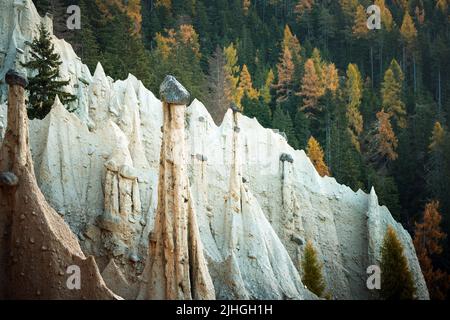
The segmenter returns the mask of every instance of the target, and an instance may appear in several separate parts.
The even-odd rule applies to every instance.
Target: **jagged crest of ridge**
[[[302,286],[300,265],[306,241],[312,240],[322,263],[327,290],[336,299],[371,299],[372,293],[366,288],[367,266],[379,263],[379,249],[386,227],[392,224],[402,242],[417,288],[418,299],[428,299],[428,293],[409,234],[392,217],[387,208],[379,206],[374,189],[369,196],[361,191],[356,192],[328,177],[320,177],[303,151],[293,149],[280,134],[262,127],[256,120],[228,111],[220,127],[215,125],[210,115],[200,101],[194,100],[187,110],[186,138],[189,180],[201,238],[217,298],[306,299],[314,297]],[[53,37],[55,47],[62,59],[61,77],[72,80],[67,89],[78,96],[76,114],[71,114],[56,101],[55,106],[44,120],[30,122],[30,137],[34,162],[39,185],[49,202],[63,217],[78,238],[81,247],[85,253],[95,256],[100,269],[112,277],[125,277],[119,282],[127,283],[129,298],[136,294],[145,261],[149,236],[153,230],[156,207],[163,118],[161,102],[131,74],[127,79],[115,81],[106,75],[100,63],[92,76],[67,43]],[[24,43],[35,35],[34,26],[43,20],[51,26],[50,19],[39,17],[31,0],[24,0],[24,6],[16,6],[13,1],[2,2],[0,14],[1,27],[0,42],[1,76],[20,60],[26,60],[28,56]],[[6,117],[5,104],[0,106],[0,123],[5,127]],[[0,84],[1,102],[6,100],[5,84]],[[284,153],[293,161],[279,161]],[[25,54],[19,54],[16,48],[24,50]],[[117,211],[117,216],[107,216]]]

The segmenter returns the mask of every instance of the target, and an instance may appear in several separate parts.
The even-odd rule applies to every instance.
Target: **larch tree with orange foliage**
[[[328,167],[325,162],[324,157],[324,153],[319,143],[315,138],[311,136],[308,142],[307,147],[307,154],[316,169],[320,176],[324,177],[325,176],[329,176],[331,175]]]
[[[400,30],[401,35],[403,40],[404,41],[406,46],[410,47],[413,46],[415,41],[417,37],[417,30],[414,24],[414,22],[411,16],[407,10],[405,13],[402,24]]]
[[[413,72],[414,88],[415,92],[417,88],[416,63],[416,56],[414,52],[415,50],[418,34],[412,18],[407,9],[406,10],[400,30],[400,32],[403,42],[403,70],[406,70],[407,64],[407,55],[411,55],[413,62]]]
[[[201,57],[199,40],[199,36],[192,25],[188,24],[183,24],[179,26],[179,31],[177,34],[178,41],[179,41],[190,48],[194,53],[197,58]]]
[[[382,105],[385,111],[389,113],[393,118],[395,120],[395,124],[400,128],[404,128],[407,126],[406,115],[407,115],[405,103],[403,102],[402,95],[402,90],[404,77],[400,67],[394,58],[391,63],[389,69],[385,72],[384,79],[382,85],[381,91],[382,101]]]
[[[377,170],[385,170],[388,164],[398,158],[396,150],[398,146],[398,140],[395,134],[390,121],[390,114],[384,111],[384,109],[376,114],[377,120],[369,136],[367,155],[369,161]]]
[[[241,102],[242,96],[239,91],[238,85],[239,81],[240,67],[238,64],[238,59],[237,50],[234,44],[230,42],[229,46],[225,47],[224,50],[226,61],[225,69],[231,85],[231,91],[232,101],[239,107]]]
[[[339,78],[338,71],[334,63],[332,63],[325,66],[325,72],[327,76],[326,75],[325,82],[325,86],[327,90],[331,91],[333,95],[336,93],[339,87]]]
[[[189,24],[182,24],[176,29],[166,29],[164,33],[156,33],[155,39],[156,41],[156,48],[152,50],[153,69],[152,73],[155,80],[155,86],[168,74],[174,75],[181,83],[188,84],[188,89],[194,97],[202,99],[206,94],[203,88],[204,77],[200,64],[200,60],[202,56],[200,51],[199,36],[193,26]]]
[[[443,248],[441,243],[446,237],[440,226],[442,218],[441,214],[439,212],[439,201],[431,201],[430,203],[426,204],[422,223],[416,223],[415,228],[414,244],[418,258],[430,295],[431,299],[445,300],[450,286],[450,278],[448,274],[438,269],[434,268],[432,259],[442,254]]]
[[[129,0],[125,2],[120,0],[96,0],[96,3],[103,14],[111,17],[114,15],[110,11],[110,6],[114,5],[127,15],[133,23],[133,28],[132,32],[133,36],[137,36],[140,34],[142,25],[141,2],[140,0]]]
[[[155,37],[156,39],[157,48],[165,59],[172,55],[178,54],[180,50],[184,49],[188,49],[196,58],[200,59],[201,57],[199,40],[199,36],[192,25],[181,24],[178,30],[172,29],[166,30],[166,36],[161,33],[157,33]]]
[[[388,32],[392,31],[393,25],[393,19],[392,14],[388,7],[386,6],[385,1],[386,0],[375,0],[374,4],[378,6],[380,8],[381,14],[382,29],[384,29]]]
[[[301,88],[299,94],[303,99],[303,104],[300,109],[300,110],[305,112],[308,117],[312,117],[317,111],[321,111],[322,108],[318,104],[320,97],[322,97],[324,93],[324,89],[322,85],[321,80],[317,74],[313,59],[308,59],[305,64],[305,68]]]
[[[292,55],[290,51],[287,47],[283,48],[282,56],[277,66],[278,79],[277,83],[273,86],[276,90],[277,96],[277,102],[281,102],[285,101],[289,98],[292,93],[293,85],[293,80],[295,69],[295,67],[292,59]]]
[[[273,70],[271,69],[268,70],[265,82],[260,91],[260,94],[263,99],[264,103],[268,104],[270,103],[272,98],[270,90],[273,85],[274,79],[275,81],[275,76]]]
[[[294,64],[298,65],[301,61],[301,46],[297,36],[294,35],[288,25],[286,25],[284,30],[284,34],[282,44],[282,48],[283,48],[287,47],[290,51],[293,59]]]
[[[364,39],[368,36],[369,30],[367,26],[367,20],[366,9],[360,4],[359,4],[356,11],[354,22],[354,24],[352,28],[352,32],[355,37],[359,39]]]
[[[347,116],[349,127],[349,132],[351,136],[352,143],[359,152],[360,150],[360,141],[359,143],[360,136],[363,130],[363,118],[361,114],[359,109],[361,104],[362,94],[362,82],[361,75],[358,68],[356,64],[349,64],[347,71],[347,77],[345,90],[347,98]]]
[[[254,89],[251,75],[248,69],[246,64],[244,64],[241,71],[240,75],[239,86],[239,91],[242,96],[246,96],[251,99],[257,99],[259,95],[258,96],[258,91]]]
[[[281,44],[282,50],[277,66],[278,82],[272,86],[276,89],[277,95],[277,102],[280,103],[287,100],[295,89],[294,84],[301,79],[299,78],[301,63],[301,46],[296,36],[292,34],[290,28],[286,24],[284,31],[284,36]]]

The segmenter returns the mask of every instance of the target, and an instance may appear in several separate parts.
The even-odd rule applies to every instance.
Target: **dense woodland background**
[[[450,232],[450,137],[448,130],[450,103],[450,0],[127,0],[34,0],[41,14],[53,13],[56,35],[67,40],[93,73],[99,60],[107,74],[121,80],[131,72],[156,94],[165,74],[173,74],[189,89],[193,96],[203,101],[219,125],[228,106],[234,104],[250,117],[256,117],[261,124],[284,132],[291,146],[306,149],[321,175],[331,175],[341,183],[368,191],[374,186],[382,203],[388,206],[394,216],[415,238],[416,249],[433,298],[443,298],[449,281],[445,272],[450,270],[450,241],[444,236]],[[81,6],[82,28],[78,32],[66,29],[66,9],[71,3]],[[382,10],[382,29],[370,31],[366,26],[366,8],[375,2]]]

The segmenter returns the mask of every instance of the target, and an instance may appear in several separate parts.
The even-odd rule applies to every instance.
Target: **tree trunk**
[[[373,51],[373,47],[371,44],[370,48],[370,52],[371,68],[371,84],[373,90],[374,76],[374,68]]]
[[[383,79],[383,43],[381,40],[380,47],[380,55],[379,59],[380,61],[379,68],[380,68],[379,72],[380,76],[380,84],[382,83]]]
[[[441,113],[442,103],[442,97],[441,92],[442,94],[441,87],[441,68],[439,65],[438,74],[438,111],[439,115]]]
[[[416,68],[416,59],[414,53],[413,55],[413,70],[414,86],[414,93],[418,92],[417,91],[417,85]]]
[[[327,109],[326,118],[326,161],[329,166],[331,163],[331,124],[330,113]]]
[[[402,63],[403,67],[403,72],[406,76],[406,49],[404,45],[403,47],[403,59]]]

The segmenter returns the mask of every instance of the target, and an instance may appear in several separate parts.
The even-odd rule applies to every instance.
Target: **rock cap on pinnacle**
[[[282,162],[286,162],[293,163],[294,161],[293,157],[289,154],[285,153],[282,153],[280,157],[280,161]]]
[[[16,85],[22,86],[24,88],[28,85],[28,81],[26,76],[14,70],[9,70],[6,74],[5,79],[6,83],[11,86]]]
[[[160,87],[160,96],[162,101],[169,104],[182,105],[187,105],[190,101],[190,94],[177,80],[174,76],[167,75]]]
[[[233,102],[232,102],[230,106],[230,108],[233,112],[234,113],[241,113],[241,111],[239,107]]]

